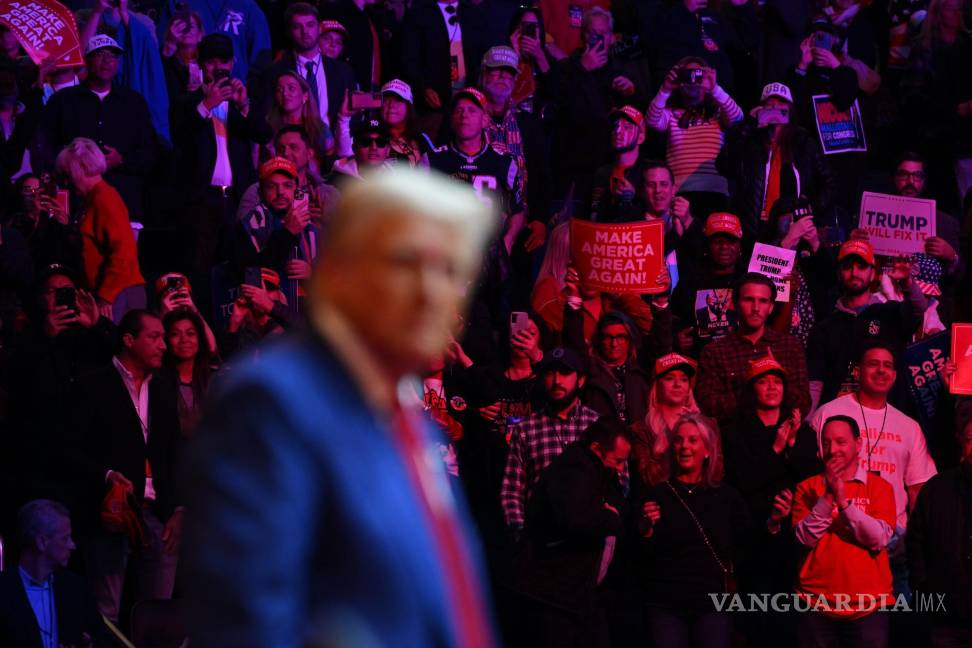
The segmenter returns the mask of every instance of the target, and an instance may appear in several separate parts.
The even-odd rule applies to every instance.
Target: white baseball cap
[[[413,103],[413,96],[411,87],[405,82],[399,79],[393,79],[382,86],[381,90],[381,94],[391,93],[399,97],[410,104]]]
[[[116,50],[120,53],[124,51],[122,47],[111,37],[105,34],[97,34],[88,40],[83,54],[86,56],[97,50],[105,48],[112,48]]]
[[[793,100],[791,90],[784,84],[777,82],[767,84],[764,88],[763,88],[760,101],[764,101],[770,97],[776,96],[792,104]]]

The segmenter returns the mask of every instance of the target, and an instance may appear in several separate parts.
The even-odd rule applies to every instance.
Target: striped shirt
[[[716,161],[725,141],[725,130],[743,119],[743,112],[730,96],[718,85],[711,94],[719,107],[718,117],[690,124],[684,129],[679,124],[679,118],[682,114],[682,110],[674,110],[667,107],[670,94],[662,90],[654,98],[647,113],[647,123],[650,128],[667,134],[667,161],[674,174],[676,191],[710,191],[728,194],[728,183],[716,170]]]

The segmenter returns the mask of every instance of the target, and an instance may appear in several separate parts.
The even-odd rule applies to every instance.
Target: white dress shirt
[[[328,102],[327,85],[322,56],[319,52],[312,58],[306,58],[300,55],[296,55],[296,72],[307,81],[307,65],[309,62],[312,66],[316,75],[317,93],[317,100],[321,119],[326,125],[330,126],[328,114]]]

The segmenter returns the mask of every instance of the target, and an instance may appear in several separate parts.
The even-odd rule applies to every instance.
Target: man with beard
[[[310,138],[303,126],[290,124],[279,128],[274,137],[274,146],[279,156],[293,162],[298,172],[298,187],[310,196],[310,213],[316,223],[323,225],[324,215],[338,198],[338,190],[332,185],[326,182],[311,164],[315,154]],[[247,188],[240,200],[237,216],[242,219],[261,203],[259,182]]]
[[[546,237],[546,224],[549,218],[552,187],[552,181],[548,145],[540,123],[533,114],[514,105],[511,98],[515,79],[519,70],[519,56],[513,48],[506,46],[497,46],[488,50],[483,57],[479,85],[486,98],[486,110],[490,118],[485,127],[486,136],[495,149],[511,155],[516,159],[523,178],[523,189],[527,204],[529,220],[526,225],[529,234],[523,245],[528,253],[543,245]]]
[[[600,167],[594,177],[590,203],[590,219],[597,222],[620,222],[634,220],[646,211],[643,200],[643,166],[639,160],[640,147],[644,143],[646,135],[643,114],[634,106],[626,105],[611,111],[611,147],[613,158],[611,162]]]
[[[509,448],[500,496],[507,528],[515,539],[519,538],[524,526],[526,504],[544,469],[572,443],[578,440],[585,429],[598,419],[598,413],[580,403],[579,392],[584,385],[586,377],[586,364],[582,358],[570,349],[556,348],[544,359],[540,371],[547,403],[543,408],[535,412],[511,430]]]
[[[233,267],[240,272],[247,268],[259,267],[272,269],[293,282],[305,281],[310,278],[311,264],[316,257],[319,241],[319,228],[313,223],[307,194],[297,198],[298,171],[294,163],[284,158],[276,157],[265,162],[260,169],[260,187],[261,203],[237,224],[233,244]],[[287,293],[292,286],[281,286]]]
[[[808,354],[808,369],[813,407],[856,389],[857,381],[854,371],[854,361],[860,348],[867,338],[878,337],[888,345],[899,359],[905,346],[920,326],[928,303],[916,282],[911,279],[911,261],[896,261],[888,276],[898,284],[905,297],[901,302],[887,301],[871,290],[877,274],[873,247],[867,241],[852,239],[842,245],[838,254],[838,280],[841,292],[833,313],[819,321],[810,333],[807,348],[814,351]],[[902,383],[891,396],[891,401],[900,406],[908,400]]]
[[[961,226],[955,217],[939,208],[936,212],[936,235],[925,240],[924,252],[913,255],[915,261],[923,272],[919,273],[918,281],[923,293],[930,298],[936,298],[940,302],[945,299],[945,304],[938,307],[938,314],[945,323],[951,322],[952,290],[945,289],[942,283],[954,285],[955,280],[962,275],[963,265],[958,253]],[[894,193],[900,196],[918,198],[926,197],[926,181],[927,177],[925,160],[920,154],[913,152],[905,152],[899,158],[893,175]],[[855,229],[850,237],[865,240],[869,238],[865,229]],[[934,281],[922,281],[926,278],[934,278]]]

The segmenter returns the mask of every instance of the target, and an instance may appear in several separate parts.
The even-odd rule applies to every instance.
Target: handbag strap
[[[727,575],[731,573],[731,568],[728,568],[719,557],[703,528],[700,522],[692,510],[671,483],[666,480],[665,483],[669,488],[685,509],[696,526],[707,548],[723,573]]]

